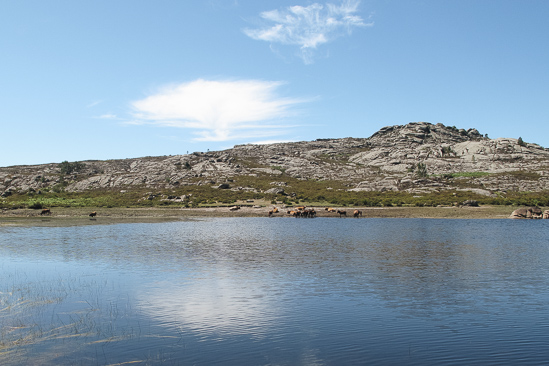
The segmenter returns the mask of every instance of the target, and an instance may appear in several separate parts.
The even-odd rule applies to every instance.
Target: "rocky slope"
[[[384,127],[369,138],[320,139],[315,141],[271,144],[267,145],[238,145],[228,150],[172,156],[134,158],[121,160],[89,161],[68,164],[62,172],[60,163],[26,166],[0,167],[0,196],[6,196],[14,192],[37,191],[60,186],[67,191],[79,191],[99,189],[125,190],[134,187],[145,187],[153,189],[165,189],[197,184],[232,188],[232,178],[242,175],[272,175],[274,180],[283,180],[281,175],[304,179],[344,181],[350,191],[376,191],[397,190],[415,193],[451,189],[464,189],[491,196],[499,191],[538,191],[549,190],[549,150],[538,145],[511,138],[488,139],[475,129],[466,130],[423,122]]]

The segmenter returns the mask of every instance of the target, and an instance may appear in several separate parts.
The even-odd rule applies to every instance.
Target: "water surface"
[[[30,364],[53,365],[107,365],[133,362],[137,364],[256,365],[342,365],[346,364],[407,365],[466,365],[475,364],[504,365],[540,365],[549,360],[549,221],[537,220],[348,219],[327,218],[305,219],[275,218],[209,218],[192,221],[56,227],[0,227],[0,363],[9,365]]]

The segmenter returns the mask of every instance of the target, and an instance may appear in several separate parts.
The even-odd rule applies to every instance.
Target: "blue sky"
[[[321,138],[368,137],[384,126],[420,121],[477,129],[490,137],[515,137],[549,147],[549,0],[421,0],[323,1],[292,0],[268,1],[246,0],[155,1],[123,0],[112,1],[2,0],[0,4],[0,166],[168,155],[230,148],[236,144],[287,141],[306,141]]]

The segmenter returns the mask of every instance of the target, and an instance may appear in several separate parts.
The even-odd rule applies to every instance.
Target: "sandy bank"
[[[115,222],[150,222],[179,220],[204,217],[267,217],[270,207],[255,208],[249,207],[243,207],[238,210],[232,211],[225,207],[199,208],[60,208],[51,208],[51,215],[40,216],[40,210],[25,209],[5,210],[0,213],[0,225],[16,225],[20,224],[29,225],[37,224],[52,225],[59,221],[72,220],[76,225]],[[482,206],[478,207],[391,207],[375,208],[371,207],[345,208],[336,208],[347,211],[347,219],[353,219],[352,214],[355,208],[363,212],[362,219],[373,218],[434,218],[457,219],[506,219],[516,207],[510,206]],[[330,217],[339,219],[339,215],[325,211],[323,207],[315,208],[318,217]],[[287,208],[280,208],[280,212],[272,217],[295,219],[286,213]],[[91,211],[97,211],[97,216],[93,219],[88,216]]]

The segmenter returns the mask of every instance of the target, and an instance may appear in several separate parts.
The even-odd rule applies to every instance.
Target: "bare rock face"
[[[100,161],[84,161],[78,169],[69,174],[61,173],[59,164],[49,164],[0,168],[0,197],[14,193],[60,187],[67,191],[80,191],[100,189],[130,189],[134,187],[160,189],[194,185],[208,185],[224,189],[229,179],[239,176],[272,176],[274,180],[284,182],[284,176],[305,180],[331,180],[344,182],[350,191],[404,191],[412,193],[434,192],[451,189],[468,190],[488,196],[509,191],[538,191],[549,190],[549,151],[539,145],[520,142],[513,138],[488,139],[473,128],[467,130],[424,122],[384,127],[368,138],[320,139],[313,141],[282,143],[263,145],[239,145],[227,150],[203,153],[199,152],[183,155]],[[231,185],[229,189],[240,189]]]

